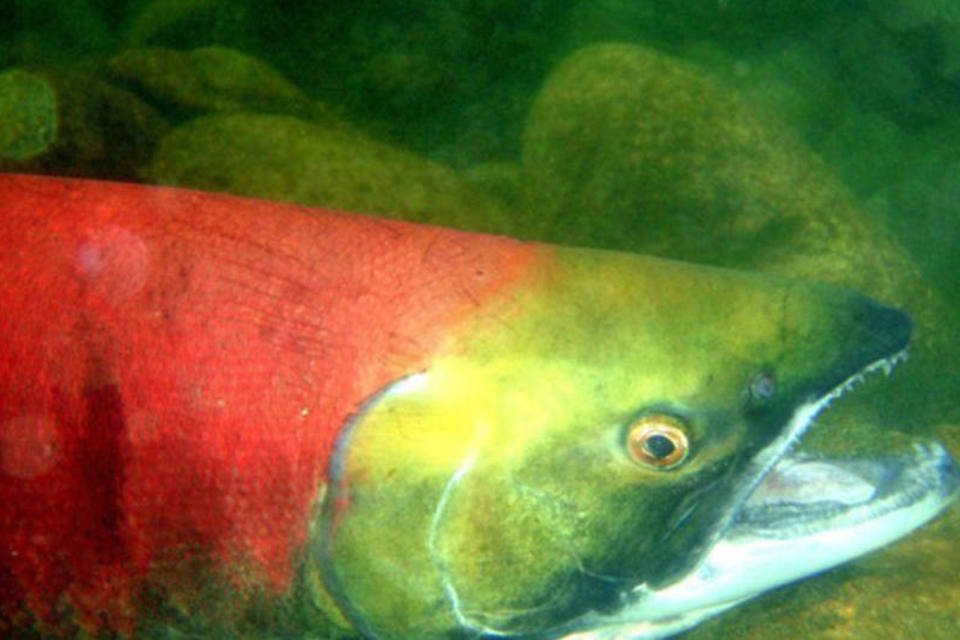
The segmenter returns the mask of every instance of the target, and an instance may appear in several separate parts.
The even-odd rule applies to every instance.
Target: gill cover
[[[615,609],[634,585],[670,583],[696,562],[724,524],[745,474],[756,473],[757,454],[779,437],[796,407],[822,394],[871,361],[904,347],[910,327],[904,316],[858,296],[827,288],[643,257],[584,250],[557,249],[545,255],[519,286],[456,328],[427,368],[399,379],[368,400],[338,438],[312,555],[328,593],[351,624],[370,638],[444,638],[547,633],[586,612]]]

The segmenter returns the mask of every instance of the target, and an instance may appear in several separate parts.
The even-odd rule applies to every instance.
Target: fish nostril
[[[900,310],[870,301],[866,301],[863,310],[859,319],[870,335],[883,342],[890,352],[900,351],[908,345],[912,331],[912,322],[910,316]]]

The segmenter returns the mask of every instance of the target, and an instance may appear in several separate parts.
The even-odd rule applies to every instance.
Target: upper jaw
[[[822,410],[873,372],[889,372],[907,357],[905,350],[873,362],[820,397],[798,407],[781,435],[757,454],[740,477],[728,509],[697,557],[684,573],[665,585],[639,584],[623,594],[621,608],[612,614],[590,612],[571,622],[562,640],[634,640],[660,638],[678,633],[766,591],[835,566],[887,544],[913,531],[940,513],[959,494],[960,469],[941,444],[917,445],[912,452],[899,456],[867,460],[834,460],[788,453]]]

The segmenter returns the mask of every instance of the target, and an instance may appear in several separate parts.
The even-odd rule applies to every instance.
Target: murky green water
[[[826,451],[885,451],[918,439],[938,437],[960,455],[960,379],[955,366],[960,350],[960,7],[946,0],[872,0],[868,2],[693,0],[681,3],[623,0],[498,2],[494,0],[350,3],[225,0],[8,0],[0,6],[0,170],[178,185],[366,212],[561,243],[614,248],[839,283],[909,310],[918,328],[912,359],[890,384],[873,384],[825,418],[805,446]],[[932,526],[890,549],[799,586],[780,591],[690,633],[690,638],[766,638],[790,628],[790,636],[825,638],[956,637],[960,632],[960,517],[955,510]]]

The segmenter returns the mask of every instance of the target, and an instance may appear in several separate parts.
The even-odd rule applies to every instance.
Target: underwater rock
[[[916,413],[944,418],[944,411],[955,416],[960,409],[944,405],[960,392],[960,384],[948,365],[960,354],[952,337],[960,333],[957,312],[929,285],[897,241],[876,221],[868,220],[833,172],[787,127],[760,114],[734,91],[693,67],[664,54],[632,45],[606,44],[583,48],[561,63],[548,80],[531,109],[524,138],[524,219],[519,223],[524,233],[545,240],[636,251],[691,261],[815,279],[854,288],[910,310],[918,327],[909,363],[895,383],[905,399],[899,413],[873,414],[865,392],[856,395],[862,423],[904,426],[930,424]]]
[[[46,150],[54,141],[57,127],[57,117],[54,90],[44,78],[20,69],[12,69],[0,74],[0,159],[24,160],[40,154]]]
[[[572,238],[601,246],[647,252],[694,261],[770,269],[772,263],[790,262],[790,273],[823,277],[825,270],[841,281],[846,268],[830,257],[834,253],[856,255],[862,247],[850,225],[863,226],[845,190],[821,161],[787,129],[763,121],[739,96],[696,69],[652,50],[626,45],[598,45],[576,52],[554,71],[532,107],[524,139],[525,200],[539,221],[537,234],[552,239]]]
[[[204,116],[177,128],[162,141],[145,177],[152,182],[363,212],[480,231],[509,232],[509,219],[502,204],[494,197],[470,186],[452,170],[411,153],[341,129],[327,129],[290,116],[250,114]]]
[[[10,95],[15,102],[9,107],[0,107],[5,110],[2,120],[8,124],[3,129],[10,131],[11,118],[23,123],[34,118],[39,129],[33,142],[44,142],[43,148],[24,155],[8,154],[6,158],[0,157],[0,170],[108,179],[131,180],[137,178],[139,169],[149,158],[156,143],[168,130],[167,122],[151,107],[132,94],[103,81],[94,75],[78,71],[66,72],[38,71],[30,76],[37,86],[29,90],[21,83],[19,93],[10,94],[0,90],[0,95]],[[21,140],[21,148],[32,146]]]
[[[201,113],[251,111],[294,115],[306,119],[329,120],[333,118],[272,67],[240,51],[220,46],[209,46],[186,52],[157,47],[126,50],[111,60],[108,66],[114,75],[148,100],[174,111],[193,116]]]

